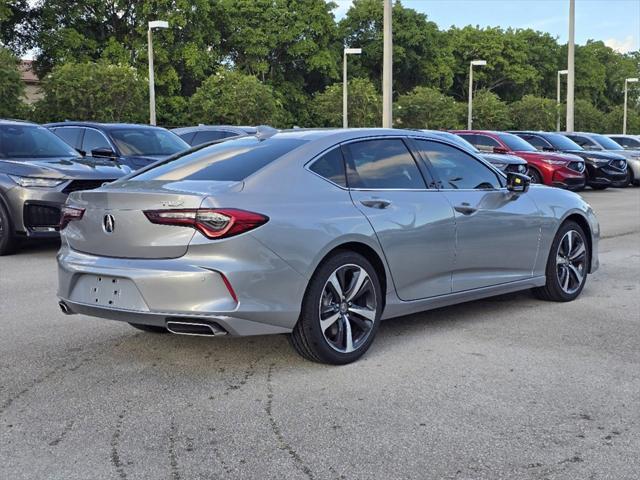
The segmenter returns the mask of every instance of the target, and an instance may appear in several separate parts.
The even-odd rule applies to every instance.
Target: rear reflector
[[[213,239],[228,238],[254,229],[266,223],[269,219],[264,215],[237,209],[173,209],[169,210],[156,210],[144,211],[145,215],[152,223],[156,224],[191,227],[196,229],[208,238]]]
[[[69,222],[79,220],[84,216],[85,209],[66,206],[62,208],[61,217],[59,225],[60,230],[64,229],[68,224]]]

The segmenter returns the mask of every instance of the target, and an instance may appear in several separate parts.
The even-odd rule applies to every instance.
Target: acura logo
[[[114,230],[115,226],[115,222],[114,217],[110,214],[108,214],[103,217],[103,228],[106,233],[112,233]]]

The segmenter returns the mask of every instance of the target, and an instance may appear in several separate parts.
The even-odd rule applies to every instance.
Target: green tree
[[[474,129],[503,130],[508,129],[511,125],[508,108],[507,104],[501,100],[496,94],[487,90],[481,90],[473,97],[473,125]],[[466,121],[466,109],[463,109],[465,113],[464,118]]]
[[[623,117],[623,106],[617,106],[610,110],[604,117],[604,126],[603,131],[607,133],[622,133]],[[629,108],[627,114],[627,134],[640,135],[640,108]]]
[[[446,34],[440,31],[435,23],[428,20],[427,16],[412,9],[404,7],[400,1],[395,1],[393,8],[393,52],[394,90],[400,94],[405,93],[419,85],[428,85],[446,90],[452,84],[452,58]],[[383,37],[383,2],[376,0],[354,0],[353,4],[339,24],[342,39],[345,45],[362,48],[362,55],[350,58],[353,74],[364,78],[371,78],[376,86],[380,88],[382,81]]]
[[[22,100],[25,87],[18,69],[18,60],[10,51],[0,46],[0,100],[0,117],[23,117],[26,107]]]
[[[577,131],[582,131],[600,133],[605,133],[605,114],[599,110],[589,101],[582,99],[575,99],[574,128]]]
[[[437,90],[429,87],[418,86],[408,93],[403,95],[400,95],[395,105],[395,116],[396,127],[407,128],[432,129],[447,129],[462,128],[462,124],[460,121],[459,106],[452,97],[447,97]]]
[[[198,123],[249,125],[268,124],[279,126],[282,118],[282,112],[281,103],[270,86],[263,84],[254,76],[235,71],[221,69],[215,74],[209,77],[197,90],[190,100],[191,121]]]
[[[66,63],[55,68],[43,81],[44,98],[36,104],[36,113],[39,121],[60,121],[65,119],[102,121],[107,122],[146,122],[148,118],[147,89],[146,79],[140,77],[132,67],[103,63]]]
[[[538,97],[531,95],[525,95],[523,98],[509,105],[509,114],[513,128],[525,130],[539,130],[554,131],[556,128],[556,121],[558,113],[558,109],[555,101],[547,98]]]
[[[354,78],[348,81],[348,119],[350,127],[379,127],[381,123],[382,108],[381,97],[370,80],[361,78]],[[311,107],[315,125],[325,127],[342,127],[342,83],[337,83],[328,87],[322,92],[315,95],[311,103]]]

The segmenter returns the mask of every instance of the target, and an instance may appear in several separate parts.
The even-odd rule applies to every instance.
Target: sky
[[[424,13],[442,29],[447,29],[451,26],[463,27],[467,25],[492,26],[520,28],[530,28],[549,33],[558,38],[560,43],[566,43],[568,34],[569,0],[402,0],[402,5]],[[622,53],[640,50],[640,0],[576,0],[576,12],[575,37],[577,43],[584,44],[589,39],[604,41],[610,47]],[[332,0],[339,5],[334,12],[337,18],[343,18],[353,0]]]

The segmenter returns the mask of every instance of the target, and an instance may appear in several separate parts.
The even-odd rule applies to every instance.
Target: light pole
[[[635,83],[639,81],[639,78],[635,77],[637,78],[627,78],[625,79],[624,90],[624,97],[623,120],[623,130],[622,132],[624,136],[626,134],[627,116],[627,110],[628,88],[628,84],[631,83]]]
[[[392,128],[392,69],[393,65],[392,60],[392,0],[384,0],[383,15],[383,80],[382,88],[383,92],[382,119],[382,128]]]
[[[574,132],[574,101],[575,79],[575,25],[575,0],[569,0],[570,4],[569,13],[568,55],[567,98],[566,121],[566,132]]]
[[[557,114],[556,131],[560,131],[560,115],[561,95],[561,75],[567,75],[569,70],[559,70],[557,73]]]
[[[152,30],[155,28],[161,28],[165,29],[169,27],[168,21],[150,21],[148,24],[148,53],[149,75],[149,90],[150,112],[150,125],[156,125],[155,97],[154,74],[153,49],[152,36]]]
[[[347,72],[347,55],[354,54],[361,54],[362,50],[361,48],[344,48],[343,53],[343,128],[348,128],[348,95]]]
[[[468,105],[468,130],[472,129],[472,109],[473,87],[473,66],[484,66],[488,63],[484,60],[472,60],[470,63],[469,82]]]

